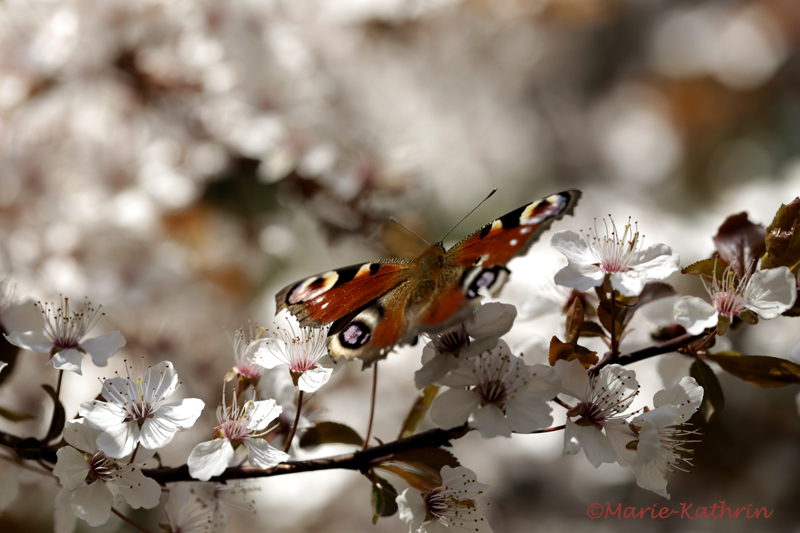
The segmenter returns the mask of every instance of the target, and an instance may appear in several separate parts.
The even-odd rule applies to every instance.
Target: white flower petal
[[[669,472],[666,468],[662,468],[658,461],[652,461],[648,463],[633,463],[632,469],[637,479],[637,484],[644,489],[652,491],[668,499],[671,498],[666,489]]]
[[[794,305],[797,294],[795,278],[787,267],[783,266],[775,268],[757,271],[751,277],[745,288],[744,294],[745,306],[755,312],[761,319],[772,319],[777,317]]]
[[[511,437],[512,429],[502,410],[493,404],[489,404],[475,409],[470,417],[470,426],[474,427],[479,430],[484,438],[493,438],[497,436]]]
[[[283,364],[288,364],[289,360],[288,354],[288,348],[285,342],[276,338],[270,338],[260,345],[252,355],[251,360],[255,363],[268,369],[271,369]]]
[[[142,390],[144,401],[151,405],[168,397],[179,388],[178,376],[173,364],[169,361],[162,361],[156,365],[147,369],[142,378]]]
[[[423,364],[422,368],[415,372],[415,384],[418,389],[422,389],[429,385],[439,381],[452,371],[456,370],[459,366],[460,362],[458,358],[449,353],[436,354],[435,350],[430,350],[434,354],[432,358]],[[423,350],[423,359],[426,354]]]
[[[396,499],[399,512],[399,517],[408,528],[409,533],[415,533],[422,527],[426,514],[426,507],[423,499],[420,493],[416,489],[410,488],[404,490]]]
[[[102,432],[102,430],[94,428],[82,418],[79,419],[67,421],[63,432],[63,436],[67,443],[79,450],[86,452],[93,453],[97,450],[96,443],[97,438]]]
[[[90,471],[89,465],[83,453],[70,446],[61,447],[57,452],[57,461],[53,473],[57,477],[62,486],[69,490],[73,490],[82,485]]]
[[[135,421],[129,421],[106,429],[97,439],[97,448],[108,456],[115,458],[120,458],[132,454],[139,439],[140,430]]]
[[[268,428],[273,421],[278,418],[283,411],[283,407],[279,406],[273,397],[268,400],[253,402],[248,402],[249,406],[245,408],[247,415],[253,423],[248,425],[248,429],[255,431],[262,431]]]
[[[101,481],[96,481],[85,487],[80,487],[74,491],[71,500],[71,506],[76,516],[84,520],[92,527],[96,527],[106,523],[109,519],[113,501],[113,497],[108,487]]]
[[[612,287],[626,297],[631,297],[640,295],[644,288],[648,280],[648,276],[644,272],[632,271],[610,274],[610,280]]]
[[[122,407],[109,403],[93,400],[81,404],[79,408],[79,414],[83,417],[96,429],[104,430],[122,424],[127,415],[126,411]]]
[[[607,436],[597,428],[593,426],[581,426],[575,425],[573,432],[574,437],[583,449],[588,459],[593,466],[597,468],[603,463],[614,463],[616,460],[616,453]]]
[[[248,460],[254,467],[265,469],[270,468],[289,459],[289,454],[275,448],[268,443],[265,439],[259,438],[245,438],[243,441],[248,451]]]
[[[656,393],[653,399],[655,408],[669,404],[676,406],[679,415],[687,421],[696,411],[702,402],[704,391],[694,378],[685,376],[674,386]]]
[[[52,356],[50,360],[46,363],[52,365],[55,369],[69,371],[70,371],[82,376],[81,368],[81,364],[84,354],[77,349],[69,348],[60,351]]]
[[[577,399],[586,400],[590,382],[587,370],[583,366],[577,359],[569,362],[563,360],[557,360],[554,368],[555,372],[561,377],[561,391]]]
[[[685,328],[689,334],[696,335],[701,333],[707,328],[716,327],[718,320],[718,314],[715,308],[703,300],[693,296],[684,296],[675,303],[674,310],[674,314],[676,322]]]
[[[631,260],[630,267],[646,273],[647,280],[662,280],[674,273],[680,270],[680,259],[677,253],[665,244],[656,244],[638,252]]]
[[[477,408],[480,403],[480,398],[476,393],[463,389],[449,389],[435,398],[430,409],[430,414],[431,420],[439,426],[445,428],[449,428],[458,426],[464,423],[468,420],[470,414]]]
[[[517,315],[517,309],[512,305],[496,302],[491,302],[480,306],[476,310],[470,320],[465,323],[467,334],[474,339],[482,339],[492,337],[501,337],[510,331]]]
[[[538,397],[517,395],[514,399],[506,402],[505,409],[505,415],[511,430],[517,433],[529,433],[535,430],[549,427],[553,420],[550,414],[552,410],[548,403]]]
[[[161,492],[161,487],[155,480],[144,475],[139,468],[135,468],[120,475],[117,479],[116,484],[122,496],[131,507],[135,509],[139,508],[150,509],[157,506],[159,504]]]
[[[637,451],[627,448],[627,444],[638,439],[637,435],[632,431],[627,423],[621,420],[608,423],[604,426],[606,435],[616,454],[618,463],[624,467],[628,467],[632,465],[637,456]]]
[[[45,336],[39,331],[27,331],[23,332],[13,331],[9,334],[4,334],[5,337],[11,344],[21,348],[44,354],[49,354],[53,347],[53,342]]]
[[[213,439],[213,440],[197,444],[192,451],[187,461],[190,475],[194,478],[203,481],[207,481],[212,477],[222,474],[230,464],[234,457],[234,451],[233,447],[229,441],[225,439]]]
[[[315,392],[325,384],[329,379],[333,372],[333,368],[325,368],[318,364],[310,369],[303,372],[298,380],[298,389],[302,391],[311,393]]]
[[[96,366],[106,366],[109,358],[115,354],[121,348],[127,343],[119,331],[115,331],[94,338],[83,341],[79,345],[91,356],[93,361]]]
[[[167,404],[161,405],[151,417],[146,419],[142,425],[139,440],[144,447],[152,450],[160,448],[169,443],[177,432],[192,427],[204,408],[204,401],[194,398],[190,398]]]
[[[529,367],[529,381],[526,389],[528,393],[547,400],[553,399],[561,390],[562,386],[562,381],[560,376],[552,367],[541,364],[536,364]]]

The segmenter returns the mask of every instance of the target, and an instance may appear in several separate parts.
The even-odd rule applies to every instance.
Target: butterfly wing
[[[555,194],[520,207],[484,226],[445,252],[445,269],[447,273],[438,298],[433,301],[419,321],[421,329],[430,330],[447,326],[461,319],[466,314],[464,310],[474,306],[483,288],[495,296],[507,281],[510,271],[504,266],[513,257],[524,254],[555,221],[572,212],[581,195],[576,189]]]
[[[276,312],[286,309],[297,317],[301,326],[319,327],[336,321],[372,306],[382,297],[409,279],[414,264],[413,260],[403,259],[391,259],[350,266],[318,274],[287,286],[276,294]]]
[[[449,249],[446,253],[446,260],[449,264],[467,267],[479,265],[485,268],[506,264],[511,258],[525,253],[553,223],[567,214],[571,215],[581,195],[580,191],[570,190],[555,194],[520,207],[484,226]]]

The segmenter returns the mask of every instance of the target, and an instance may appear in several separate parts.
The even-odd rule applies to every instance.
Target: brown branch
[[[637,351],[613,357],[608,351],[600,361],[590,368],[591,374],[596,374],[601,369],[609,364],[614,363],[622,365],[627,365],[655,356],[677,351],[680,347],[703,337],[704,333],[693,335],[687,333],[674,338]]]
[[[343,469],[363,471],[386,457],[398,452],[416,448],[450,446],[450,441],[464,436],[471,429],[464,425],[449,429],[433,429],[385,444],[350,453],[325,458],[302,461],[288,461],[266,470],[249,466],[229,467],[219,476],[213,477],[210,481],[223,481],[237,479],[260,478],[294,473],[335,469]],[[154,479],[161,484],[180,481],[192,481],[186,464],[176,468],[142,469],[145,475]]]

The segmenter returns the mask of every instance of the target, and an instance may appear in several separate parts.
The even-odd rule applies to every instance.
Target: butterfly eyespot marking
[[[497,265],[489,268],[474,267],[466,271],[461,282],[462,289],[467,299],[473,299],[480,296],[480,289],[486,289],[491,293],[496,293],[499,289],[507,281],[510,270],[501,265]]]
[[[370,330],[367,325],[361,322],[351,322],[339,335],[339,341],[344,347],[351,348],[357,348],[364,345],[369,339],[371,335]]]

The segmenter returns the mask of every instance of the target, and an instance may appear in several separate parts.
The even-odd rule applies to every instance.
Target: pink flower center
[[[744,299],[741,293],[734,290],[729,290],[727,291],[719,292],[712,295],[712,300],[717,311],[721,314],[732,317],[737,315],[744,310]]]
[[[605,274],[618,273],[623,273],[631,270],[631,263],[643,245],[643,236],[641,239],[637,228],[631,225],[629,217],[629,223],[625,225],[623,233],[620,237],[613,219],[610,219],[611,227],[609,232],[608,224],[603,220],[607,234],[600,237],[596,227],[591,231],[590,245],[592,253],[597,258],[597,264]]]

